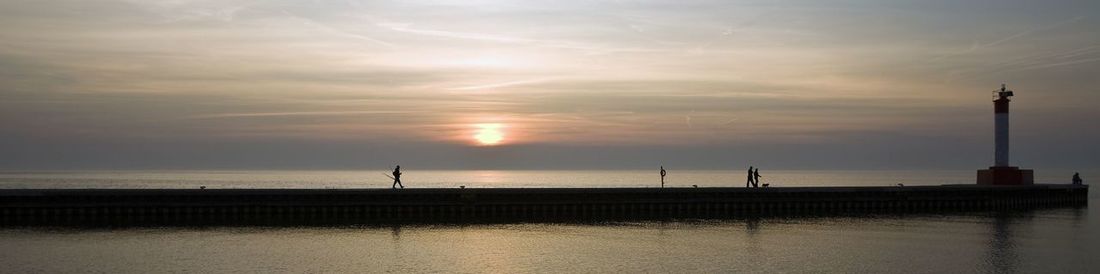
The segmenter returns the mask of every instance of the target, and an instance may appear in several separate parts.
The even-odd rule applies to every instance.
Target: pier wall
[[[1006,186],[959,185],[955,186],[863,187],[725,188],[541,188],[515,189],[128,189],[108,189],[50,190],[38,189],[0,190],[0,226],[31,226],[46,225],[79,226],[245,225],[328,225],[351,224],[517,222],[596,221],[683,219],[719,219],[752,217],[932,213],[1020,210],[1061,207],[1082,207],[1087,205],[1087,186],[1054,185]]]

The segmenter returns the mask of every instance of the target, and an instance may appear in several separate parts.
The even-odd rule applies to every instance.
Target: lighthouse
[[[1008,90],[1003,83],[1000,89],[993,91],[994,115],[994,165],[988,169],[978,170],[977,177],[977,183],[981,185],[1018,185],[1033,184],[1033,170],[1020,169],[1010,165],[1009,158],[1010,147],[1009,140],[1009,109],[1010,97],[1014,96],[1014,91]]]
[[[1010,98],[1014,95],[1012,90],[1007,90],[1003,83],[1001,89],[996,92],[994,103],[995,122],[994,129],[994,147],[995,151],[994,156],[994,167],[1005,167],[1009,166],[1009,106]]]

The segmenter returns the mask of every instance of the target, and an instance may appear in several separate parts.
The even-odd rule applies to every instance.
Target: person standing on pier
[[[401,175],[400,167],[398,164],[393,171],[392,173],[394,181],[392,188],[395,189],[399,186],[402,188],[404,188],[403,184],[402,184],[400,179]]]
[[[664,188],[665,184],[665,177],[667,173],[665,169],[664,169],[662,165],[660,168],[661,184],[661,188]]]
[[[1075,185],[1082,185],[1083,183],[1083,181],[1079,174],[1076,171],[1072,178],[1072,184]]]
[[[753,183],[753,187],[755,188],[759,187],[760,178],[763,177],[759,174],[759,170],[757,167],[752,173]]]
[[[746,188],[749,188],[751,184],[752,185],[754,181],[753,170],[754,170],[752,166],[750,166],[748,170],[746,185]]]

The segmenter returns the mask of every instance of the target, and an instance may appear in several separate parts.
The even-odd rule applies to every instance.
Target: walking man
[[[403,183],[402,185],[400,178],[401,174],[400,167],[398,164],[393,171],[392,173],[394,181],[392,188],[395,189],[399,186],[404,189]]]
[[[753,172],[753,168],[751,165],[748,170],[746,185],[746,188],[749,188],[752,183],[753,185],[754,179]]]
[[[759,174],[759,170],[757,167],[752,173],[753,182],[753,186],[754,188],[759,187],[760,178],[763,177]]]
[[[660,168],[661,184],[661,188],[664,188],[665,184],[665,178],[666,174],[667,174],[665,169],[664,169],[662,165]]]

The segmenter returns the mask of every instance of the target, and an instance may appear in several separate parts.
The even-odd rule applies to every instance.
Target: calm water
[[[1034,211],[1005,214],[886,216],[854,218],[776,219],[729,221],[697,221],[585,224],[533,224],[446,226],[263,228],[154,228],[101,230],[46,229],[0,229],[0,273],[70,272],[142,273],[179,272],[396,272],[522,273],[526,272],[605,273],[691,272],[696,273],[740,272],[957,273],[987,272],[1058,273],[1098,273],[1100,241],[1100,211],[1085,208]],[[311,187],[316,188],[389,187],[381,171],[350,172],[190,171],[182,172],[0,172],[0,185],[4,188],[44,187],[59,188],[185,188],[201,186],[234,188]],[[654,172],[634,171],[409,171],[406,181],[412,187],[490,187],[587,186],[591,187],[654,186]],[[970,183],[974,171],[762,171],[765,181],[777,185],[854,185]],[[705,171],[678,172],[670,169],[669,185],[731,186],[744,184],[741,172]],[[1065,182],[1064,172],[1048,172],[1062,176],[1045,176],[1040,170],[1038,182]],[[1094,172],[1081,172],[1087,183],[1093,177]],[[1096,205],[1098,194],[1090,192],[1090,204]]]

